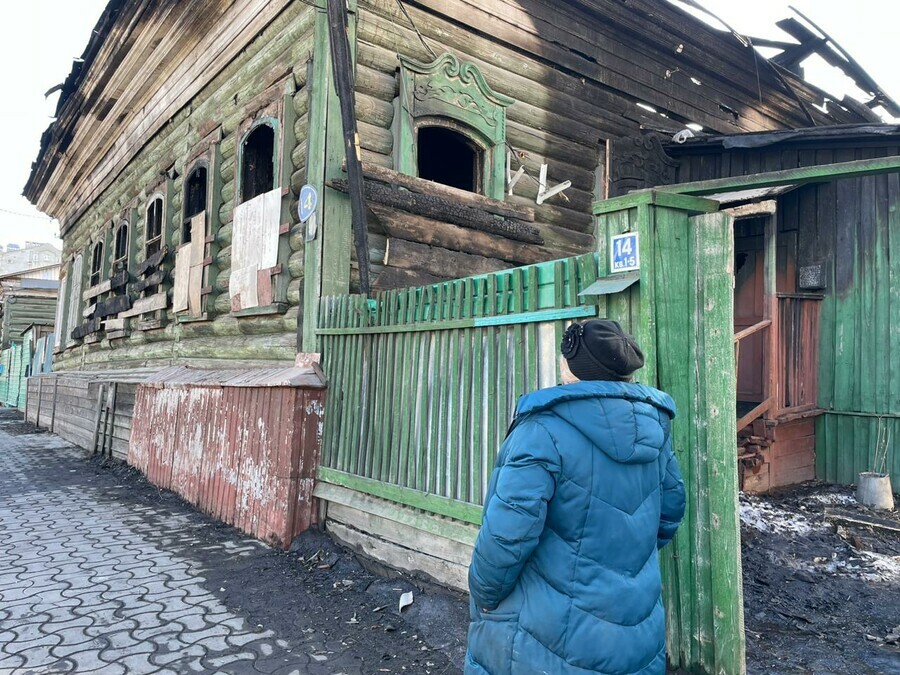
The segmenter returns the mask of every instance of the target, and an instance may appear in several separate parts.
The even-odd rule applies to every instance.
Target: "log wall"
[[[373,278],[383,273],[381,289],[451,278],[439,271],[442,262],[459,269],[454,277],[478,273],[475,261],[455,261],[448,251],[477,255],[494,270],[593,251],[594,227],[590,212],[591,201],[604,197],[607,140],[637,134],[641,128],[680,130],[690,121],[716,132],[753,131],[811,124],[808,114],[768,68],[759,68],[750,52],[731,36],[711,29],[664,2],[634,2],[624,8],[620,2],[550,3],[533,0],[494,0],[488,3],[465,0],[420,0],[406,3],[406,15],[394,0],[360,0],[357,33],[357,110],[363,161],[395,169],[394,99],[398,96],[399,53],[426,64],[446,50],[476,65],[494,90],[517,101],[507,109],[507,142],[514,151],[513,170],[523,165],[528,173],[518,183],[508,202],[533,208],[544,246],[511,246],[500,237],[486,237],[402,211],[376,210],[377,219],[370,223],[370,253]],[[538,207],[536,201],[540,164],[549,164],[549,185],[571,179],[572,187]],[[390,256],[408,240],[437,248],[426,255]],[[818,122],[832,123],[857,119],[850,113],[835,107],[826,115],[812,108]],[[817,94],[800,82],[793,83],[802,98],[817,100]],[[637,106],[638,102],[653,107],[658,114]],[[720,59],[707,58],[714,51]]]
[[[145,259],[146,208],[151,197],[160,190],[167,191],[164,218],[164,241],[170,252],[162,264],[165,280],[162,287],[168,294],[159,324],[144,330],[132,319],[130,331],[97,333],[98,340],[72,346],[55,357],[56,370],[123,368],[186,361],[202,366],[239,363],[266,365],[294,360],[298,315],[303,279],[303,238],[296,225],[296,197],[305,181],[308,116],[307,64],[312,52],[314,9],[302,3],[291,3],[239,54],[218,73],[210,73],[208,82],[122,169],[116,178],[67,230],[64,236],[64,259],[70,282],[80,282],[82,292],[87,288],[90,263],[88,248],[93,241],[105,240],[105,269],[109,271],[114,247],[113,228],[123,217],[130,221],[130,274],[136,282],[135,270]],[[283,157],[289,190],[284,209],[293,215],[280,260],[287,303],[271,313],[236,317],[231,311],[228,289],[233,216],[236,186],[236,139],[240,125],[258,109],[261,95],[282,96],[285,89],[296,91],[287,101],[293,109],[284,111],[284,119],[293,120],[292,128],[283,130]],[[180,322],[171,310],[174,249],[181,244],[185,177],[204,140],[219,127],[218,160],[208,181],[215,212],[209,214],[212,239],[209,247],[214,271],[207,292],[205,321]],[[72,260],[78,252],[84,255],[84,272],[81,280],[72,280]],[[170,179],[159,182],[164,171]]]

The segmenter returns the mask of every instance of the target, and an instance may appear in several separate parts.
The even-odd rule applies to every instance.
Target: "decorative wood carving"
[[[647,133],[640,136],[619,138],[611,142],[610,157],[609,196],[613,197],[622,195],[634,190],[644,189],[673,183],[676,178],[676,172],[679,162],[666,154],[657,134]]]

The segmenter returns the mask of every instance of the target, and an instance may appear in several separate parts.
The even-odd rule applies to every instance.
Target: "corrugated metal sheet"
[[[142,471],[153,484],[172,490],[216,518],[275,545],[286,546],[315,520],[311,497],[321,444],[325,392],[324,381],[313,367],[214,371],[179,367],[162,370],[137,389],[128,462]]]

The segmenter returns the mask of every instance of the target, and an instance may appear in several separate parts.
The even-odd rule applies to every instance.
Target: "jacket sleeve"
[[[545,523],[548,501],[553,497],[560,468],[560,458],[553,438],[541,422],[530,420],[517,427],[509,437],[498,461],[499,467],[494,481],[495,485],[483,512],[481,529],[477,538],[469,571],[469,589],[476,606],[489,610],[495,609],[513,590],[524,565],[537,545]]]
[[[672,540],[681,522],[685,512],[685,488],[677,460],[673,451],[671,443],[671,436],[669,436],[664,446],[661,458],[662,466],[661,493],[662,491],[660,524],[658,532],[657,548],[661,549]]]

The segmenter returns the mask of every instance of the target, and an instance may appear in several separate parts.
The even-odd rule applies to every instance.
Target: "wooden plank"
[[[388,236],[455,251],[497,259],[516,264],[528,264],[545,261],[558,256],[551,249],[537,246],[522,246],[516,242],[499,236],[479,231],[372,203],[369,207],[377,217],[381,227]]]
[[[512,267],[509,263],[493,258],[452,251],[401,239],[387,238],[384,264],[407,269],[426,271],[435,276],[451,279],[460,277],[487,274]]]
[[[838,162],[828,165],[802,167],[743,176],[692,182],[666,186],[665,191],[678,194],[698,196],[757,188],[774,187],[785,185],[797,185],[900,172],[900,156]]]
[[[119,314],[119,318],[126,318],[161,309],[165,309],[167,305],[167,295],[164,293],[160,293],[146,298],[140,298],[134,301],[132,309]]]
[[[380,561],[394,568],[421,573],[440,583],[463,591],[467,590],[467,567],[447,561],[407,548],[392,544],[360,532],[333,521],[326,521],[326,529],[337,539],[358,552]]]
[[[473,546],[450,541],[439,537],[432,536],[408,525],[336,503],[329,503],[327,513],[329,521],[343,524],[356,530],[415,551],[425,552],[434,557],[451,562],[464,567],[468,566],[472,557]]]

